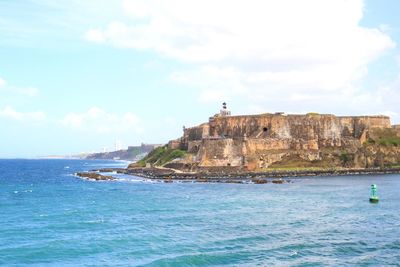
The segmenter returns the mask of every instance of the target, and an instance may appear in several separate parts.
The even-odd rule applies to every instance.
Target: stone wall
[[[335,139],[343,136],[359,138],[364,129],[374,127],[390,127],[390,118],[385,116],[339,117],[332,115],[286,115],[264,114],[266,115],[246,116],[216,117],[210,124],[210,136],[215,137],[222,137],[237,138],[245,136],[256,138],[291,138],[314,139]]]
[[[202,141],[202,144],[199,150],[198,157],[200,167],[219,166],[230,166],[235,167],[243,165],[243,140],[223,139],[206,139]]]
[[[310,140],[336,140],[339,144],[341,138],[345,137],[360,138],[364,131],[369,128],[379,127],[382,128],[391,128],[390,118],[385,116],[337,117],[333,115],[320,115],[316,114],[310,115],[289,115],[261,114],[263,115],[243,116],[215,117],[209,122],[196,127],[185,129],[184,134],[184,142],[197,140],[201,140],[205,138],[234,138],[234,139],[247,137],[248,138],[277,138],[281,139],[290,138]]]
[[[181,139],[181,147],[194,154],[199,167],[211,167],[220,166],[243,167],[251,170],[265,168],[272,164],[281,160],[285,157],[295,156],[308,161],[322,160],[321,152],[328,149],[345,150],[354,154],[367,139],[368,130],[374,128],[391,128],[390,118],[385,116],[371,116],[339,117],[332,115],[314,114],[298,115],[266,114],[247,116],[217,116],[210,118],[209,123],[205,123],[195,127],[184,129],[184,134]]]
[[[181,149],[182,147],[182,143],[181,139],[175,139],[177,140],[172,140],[168,142],[168,148],[171,149]]]
[[[394,125],[392,126],[393,128],[396,132],[397,136],[400,136],[400,125]]]

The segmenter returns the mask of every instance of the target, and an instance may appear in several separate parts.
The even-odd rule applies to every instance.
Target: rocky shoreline
[[[78,173],[77,175],[86,179],[99,180],[115,180],[115,178],[111,176],[106,176],[99,173],[105,173],[114,172],[120,174],[132,175],[152,180],[158,180],[166,182],[185,181],[223,183],[250,183],[259,184],[272,183],[279,184],[291,182],[291,179],[300,177],[331,176],[367,175],[397,174],[400,173],[400,168],[392,168],[380,169],[376,168],[372,169],[342,169],[320,170],[294,170],[288,171],[278,170],[274,170],[263,172],[250,172],[234,170],[230,171],[225,169],[220,171],[210,171],[204,170],[196,172],[181,172],[173,169],[152,167],[150,168],[139,168],[138,167],[125,169],[119,168],[111,168],[95,170],[85,173]]]

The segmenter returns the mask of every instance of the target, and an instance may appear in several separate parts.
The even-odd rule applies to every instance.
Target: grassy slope
[[[166,146],[162,146],[164,147],[159,147],[150,152],[146,157],[141,160],[137,162],[138,165],[144,167],[148,163],[149,163],[155,166],[162,166],[167,163],[175,159],[184,157],[185,156],[187,152],[182,150],[176,149],[170,149]]]
[[[292,156],[285,158],[281,161],[273,164],[268,169],[283,170],[294,170],[303,169],[307,170],[339,168],[343,168],[350,167],[354,159],[354,153],[350,153],[344,149],[337,150],[325,151],[323,158],[323,160],[317,161],[307,161],[296,156]],[[390,148],[391,147],[396,147],[400,146],[400,137],[394,129],[383,129],[377,128],[375,129],[371,129],[369,133],[369,137],[368,141],[364,145],[364,147],[373,146]],[[398,164],[393,164],[387,167],[399,167],[400,163]],[[329,157],[326,155],[329,154]]]
[[[372,129],[370,132],[370,136],[368,140],[367,144],[376,144],[384,146],[400,146],[400,135],[399,137],[394,129]]]

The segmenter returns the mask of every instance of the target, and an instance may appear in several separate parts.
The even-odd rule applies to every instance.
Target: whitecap
[[[99,223],[104,223],[104,219],[102,218],[103,219],[94,220],[84,221],[84,223],[88,223],[92,224]]]
[[[289,256],[295,256],[299,253],[296,251],[292,251],[292,254]]]

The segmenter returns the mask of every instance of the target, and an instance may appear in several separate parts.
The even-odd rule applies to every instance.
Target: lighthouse
[[[231,112],[227,109],[227,105],[225,101],[222,105],[222,109],[220,111],[220,116],[224,117],[227,116],[231,116]]]

